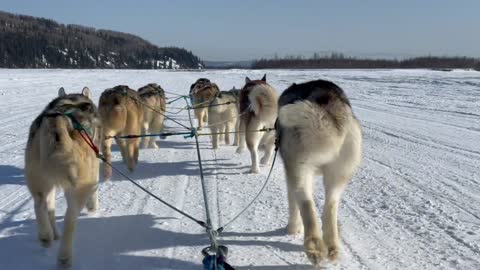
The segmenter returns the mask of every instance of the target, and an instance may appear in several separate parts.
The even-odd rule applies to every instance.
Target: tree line
[[[480,70],[480,59],[468,57],[440,57],[432,56],[418,57],[399,60],[400,59],[367,59],[352,57],[347,57],[340,53],[333,53],[327,56],[322,56],[315,54],[310,58],[304,58],[299,56],[295,57],[291,57],[280,58],[276,57],[272,59],[261,59],[254,61],[251,68],[258,69],[346,69],[388,69],[392,68],[399,69],[412,69],[416,68],[445,70],[454,69],[473,69]]]
[[[139,37],[131,34],[76,25],[64,25],[49,19],[13,14],[0,11],[0,67],[5,68],[112,68],[153,69],[184,68],[195,69],[204,67],[202,61],[190,51],[176,47],[158,47]]]

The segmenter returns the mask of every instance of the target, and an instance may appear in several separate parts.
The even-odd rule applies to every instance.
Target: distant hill
[[[105,68],[128,69],[194,69],[203,68],[203,64],[200,59],[191,52],[182,48],[172,47],[166,47],[160,48],[141,38],[131,34],[76,25],[68,25],[60,24],[52,20],[8,13],[0,11],[0,67],[5,68]]]

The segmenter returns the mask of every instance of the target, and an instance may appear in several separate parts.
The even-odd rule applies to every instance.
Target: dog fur
[[[132,134],[141,134],[144,114],[144,107],[140,104],[141,100],[140,97],[136,91],[124,85],[120,85],[113,88],[105,90],[101,95],[99,102],[99,111],[103,125],[103,132],[104,138],[111,136],[120,136]],[[140,138],[135,138],[131,139],[117,139],[115,140],[120,149],[123,161],[127,166],[130,171],[134,170],[138,161]],[[111,163],[111,147],[113,140],[110,138],[103,140],[102,146],[102,152],[107,162]],[[103,166],[104,172],[104,179],[109,180],[112,174],[112,168],[109,166]]]
[[[262,146],[265,153],[259,163],[265,165],[269,163],[275,147],[275,134],[273,131],[267,132],[250,132],[264,128],[273,128],[277,117],[277,105],[278,95],[275,89],[267,83],[265,74],[261,80],[251,80],[246,76],[246,83],[240,92],[240,125],[239,130],[241,131],[239,146],[236,153],[241,153],[245,148],[245,143],[250,151],[252,163],[250,173],[259,173],[258,150]]]
[[[232,95],[236,98],[236,104],[237,110],[238,116],[237,114],[235,125],[235,129],[236,133],[234,133],[234,139],[233,146],[238,146],[239,144],[240,136],[241,134],[239,133],[240,123],[240,89],[236,89],[234,85],[234,87],[228,91]]]
[[[199,125],[198,129],[203,129],[204,123],[208,123],[208,103],[210,103],[220,91],[217,85],[209,80],[205,78],[199,78],[195,83],[191,85],[190,90],[190,94],[192,102],[194,109],[195,116],[197,119]]]
[[[163,128],[164,119],[164,115],[154,111],[155,110],[149,109],[152,108],[160,112],[165,112],[166,108],[166,100],[164,91],[158,84],[152,83],[138,89],[138,93],[143,103],[149,107],[144,106],[143,109],[144,113],[142,130],[142,134],[151,134],[160,133]],[[143,137],[142,148],[158,148],[156,141],[156,137]]]
[[[66,94],[62,87],[59,91],[59,96],[49,103],[39,116],[34,120],[30,128],[25,155],[25,174],[28,188],[33,198],[38,229],[38,237],[42,245],[46,247],[51,246],[53,240],[57,240],[60,236],[55,224],[55,198],[56,188],[63,188],[67,202],[67,210],[65,216],[64,229],[58,256],[59,263],[66,268],[72,264],[72,252],[76,221],[80,212],[86,204],[88,211],[95,211],[98,206],[97,189],[99,170],[99,161],[94,152],[82,138],[78,130],[74,129],[74,119],[86,129],[97,146],[101,140],[101,123],[97,108],[90,98],[90,90],[85,87],[81,94]],[[71,114],[71,117],[67,116],[67,112]]]
[[[230,143],[230,132],[236,129],[238,117],[238,113],[237,98],[234,92],[228,91],[222,91],[218,93],[218,94],[209,105],[208,112],[208,125],[212,133],[212,145],[213,149],[218,149],[219,139],[224,139],[226,144],[229,145]],[[224,133],[222,134],[215,134],[217,133]],[[229,102],[229,104],[224,104]],[[237,141],[239,139],[234,139]]]
[[[361,161],[362,149],[362,137],[360,124],[353,114],[348,98],[340,87],[328,81],[319,80],[300,84],[294,84],[280,95],[278,118],[276,127],[280,150],[287,176],[289,215],[287,230],[289,234],[304,233],[304,246],[306,254],[313,264],[318,264],[327,258],[333,261],[337,259],[340,244],[337,220],[337,212],[342,193],[351,179]],[[313,199],[313,183],[315,175],[323,175],[323,182],[325,190],[325,200],[322,218],[322,228],[320,228]]]

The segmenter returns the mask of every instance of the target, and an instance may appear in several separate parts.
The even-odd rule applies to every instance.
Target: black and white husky
[[[278,120],[276,124],[277,137],[287,176],[289,215],[287,230],[290,235],[304,232],[304,246],[306,254],[313,264],[318,264],[325,259],[336,260],[339,252],[339,236],[337,224],[337,214],[338,206],[342,193],[349,182],[360,163],[362,154],[362,141],[361,126],[353,114],[349,101],[343,90],[332,82],[320,80],[299,84],[294,84],[282,93],[279,99]],[[325,200],[322,218],[322,228],[320,228],[313,199],[313,183],[315,175],[323,175],[323,182],[325,190]]]

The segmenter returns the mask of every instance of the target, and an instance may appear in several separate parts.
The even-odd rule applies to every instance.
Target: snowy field
[[[96,102],[104,89],[124,83],[135,89],[151,82],[157,82],[167,91],[186,94],[191,84],[199,77],[208,77],[224,90],[243,85],[244,77],[259,78],[266,72],[268,81],[280,92],[292,83],[321,78],[331,80],[344,88],[363,127],[364,143],[363,164],[344,194],[339,215],[342,244],[341,261],[334,269],[480,269],[480,72],[458,71],[449,72],[410,70],[364,71],[360,70],[338,71],[329,70],[315,71],[253,71],[243,70],[191,72],[91,70],[5,70],[0,70],[0,269],[55,269],[58,242],[50,249],[43,249],[37,241],[33,204],[24,179],[24,151],[29,125],[48,102],[56,96],[58,88],[62,86],[69,92],[79,92],[84,85],[91,88]],[[74,250],[74,269],[201,269],[201,249],[209,244],[201,227],[159,203],[118,175],[109,182],[101,182],[99,189],[100,208],[96,215],[90,216],[84,211],[79,221]],[[229,262],[238,269],[312,269],[303,251],[301,236],[286,236],[287,211],[286,188],[283,168],[279,157],[267,190],[245,215],[223,233],[220,242],[230,248]],[[194,141],[178,136],[159,141],[160,150],[141,150],[139,167],[130,176],[153,192],[199,219],[204,219],[203,204]],[[200,137],[214,224],[221,225],[229,220],[250,201],[265,179],[269,168],[263,167],[259,175],[247,174],[250,161],[248,151],[239,156],[232,145],[213,151],[208,137]],[[57,194],[57,223],[62,226],[65,204],[62,194]],[[316,184],[316,206],[321,209],[324,195],[322,185]],[[114,165],[125,171],[118,149],[114,147]],[[168,130],[178,130],[173,122],[167,121]],[[175,118],[187,123],[186,113]],[[181,101],[172,106],[184,106]]]

